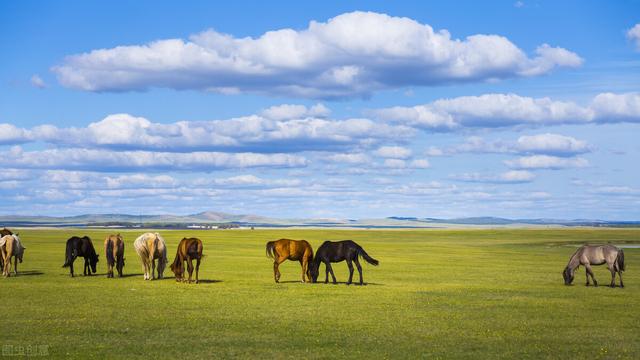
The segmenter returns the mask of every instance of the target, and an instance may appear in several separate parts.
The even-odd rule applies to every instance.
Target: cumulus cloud
[[[405,17],[394,17],[379,13],[357,11],[340,15],[323,22],[312,21],[304,30],[284,29],[269,31],[256,38],[247,37],[241,38],[211,30],[192,35],[188,40],[178,39],[157,40],[146,44],[93,50],[87,53],[68,56],[63,63],[53,68],[61,85],[88,91],[141,91],[156,87],[213,91],[229,94],[248,92],[315,98],[337,98],[369,95],[375,90],[408,86],[426,86],[446,83],[480,81],[541,75],[561,67],[573,68],[581,65],[582,59],[576,54],[565,49],[542,44],[535,51],[535,55],[530,57],[504,36],[478,34],[455,40],[447,30],[436,31],[430,26]]]
[[[444,154],[467,153],[499,153],[522,154],[535,154],[568,157],[590,152],[593,148],[585,141],[576,139],[572,137],[558,134],[548,133],[543,134],[521,136],[515,141],[506,141],[502,140],[488,141],[480,137],[475,136],[467,138],[465,142],[461,144],[445,150],[439,150]]]
[[[415,134],[415,130],[409,127],[386,124],[378,124],[373,120],[362,118],[338,120],[310,117],[275,120],[258,115],[254,115],[224,120],[200,121],[182,121],[168,124],[156,123],[142,117],[137,117],[127,114],[114,114],[106,117],[83,128],[59,128],[52,125],[41,125],[29,130],[21,129],[9,124],[0,125],[0,130],[6,126],[6,131],[0,135],[0,143],[16,143],[37,140],[59,145],[83,147],[97,147],[128,150],[134,149],[168,151],[224,151],[279,152],[295,152],[299,151],[343,149],[360,146],[369,146],[385,140],[407,139]],[[286,110],[270,108],[268,116],[282,117],[285,113],[292,114],[291,110]],[[312,113],[318,114],[325,110],[312,107],[300,109],[308,115]]]
[[[114,151],[94,149],[71,148],[25,151],[16,146],[8,151],[0,152],[5,165],[19,168],[32,169],[92,170],[107,172],[120,172],[141,170],[202,171],[211,171],[234,168],[269,167],[304,167],[309,162],[303,157],[286,154],[226,153],[212,152],[172,153],[164,152],[132,151]]]
[[[466,128],[484,128],[518,126],[536,126],[570,124],[603,123],[618,122],[640,122],[640,93],[634,93],[617,94],[611,93],[602,93],[593,98],[589,106],[581,106],[572,102],[558,101],[547,98],[537,98],[525,97],[514,94],[487,94],[479,96],[467,96],[449,99],[440,99],[428,104],[409,107],[393,107],[369,111],[378,118],[419,128],[440,131],[449,131]]]
[[[412,156],[412,150],[399,146],[383,146],[376,150],[374,154],[380,157],[386,158],[397,159],[406,159]]]
[[[639,23],[627,31],[627,38],[631,40],[635,44],[636,48],[636,50],[640,51],[640,23]]]
[[[586,159],[578,157],[572,158],[566,158],[544,155],[533,155],[511,160],[506,160],[505,163],[509,167],[517,169],[552,169],[554,170],[568,168],[579,168],[589,166],[589,163]]]
[[[510,184],[525,183],[533,181],[535,178],[534,174],[525,170],[513,170],[498,174],[469,173],[467,173],[456,175],[452,175],[451,178],[455,180],[467,182],[490,183],[499,183]]]

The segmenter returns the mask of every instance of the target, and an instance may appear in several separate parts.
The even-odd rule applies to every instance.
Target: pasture
[[[295,230],[160,231],[167,243],[169,262],[173,260],[178,242],[184,235],[202,238],[205,256],[200,269],[201,284],[176,283],[168,266],[163,281],[143,281],[142,268],[131,243],[143,230],[122,232],[126,244],[124,278],[107,279],[103,240],[110,231],[89,229],[37,230],[19,229],[26,250],[20,276],[0,279],[2,347],[46,346],[51,357],[106,358],[194,357],[199,358],[418,358],[583,358],[640,359],[640,248],[626,248],[625,288],[585,287],[584,267],[579,269],[573,286],[564,286],[561,273],[578,243],[640,244],[640,229],[356,230],[307,229]],[[308,240],[315,251],[324,240],[353,239],[381,263],[377,268],[363,262],[364,286],[345,285],[348,273],[345,262],[333,265],[339,284],[300,284],[300,263],[287,261],[280,266],[281,284],[273,283],[273,261],[265,257],[265,242],[285,237]],[[69,278],[68,268],[62,268],[66,240],[72,235],[90,235],[100,256],[97,276]],[[605,266],[593,267],[600,284],[607,284],[611,277]],[[321,265],[319,280],[324,280],[324,265]],[[83,259],[77,259],[75,268],[81,268]]]

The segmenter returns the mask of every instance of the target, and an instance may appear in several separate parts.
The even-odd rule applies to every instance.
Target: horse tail
[[[618,269],[618,271],[625,271],[624,254],[623,250],[621,248],[618,252],[616,259],[616,265]]]
[[[113,264],[115,263],[114,252],[114,240],[113,242],[110,238],[107,242],[106,247],[106,252],[107,264]]]
[[[65,262],[63,265],[63,267],[67,267],[71,265],[72,261],[73,253],[73,241],[68,240],[66,244]]]
[[[266,244],[266,253],[267,257],[274,259],[275,259],[275,241],[271,241]]]
[[[370,264],[376,266],[379,264],[379,261],[369,256],[366,252],[362,247],[359,247],[358,251],[358,255],[360,256]]]

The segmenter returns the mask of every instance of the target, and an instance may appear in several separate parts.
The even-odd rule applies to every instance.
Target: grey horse
[[[612,276],[610,286],[615,288],[615,274],[618,273],[620,281],[620,287],[624,287],[622,277],[622,273],[625,269],[624,258],[624,251],[612,245],[584,245],[573,254],[563,272],[563,276],[565,285],[570,285],[573,281],[576,269],[582,264],[586,270],[586,286],[590,286],[589,277],[590,275],[594,286],[598,285],[590,265],[601,265],[606,263],[609,270]]]

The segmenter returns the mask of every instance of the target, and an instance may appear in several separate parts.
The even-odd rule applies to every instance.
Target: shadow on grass
[[[334,285],[332,282],[325,284],[324,281],[319,281],[316,283],[304,283],[304,284],[321,285]],[[372,283],[364,282],[362,286],[372,285],[373,286],[384,286],[384,284],[376,283]],[[301,281],[281,281],[279,282],[283,284],[290,283],[294,283],[303,284]],[[344,285],[348,284],[344,281],[338,281],[335,285],[340,285],[340,284]],[[358,282],[354,282],[349,285],[357,286],[361,286]]]
[[[44,275],[44,272],[38,271],[37,270],[21,271],[19,269],[18,274],[18,276],[31,276]],[[13,272],[10,273],[12,274],[10,275],[15,276]]]

